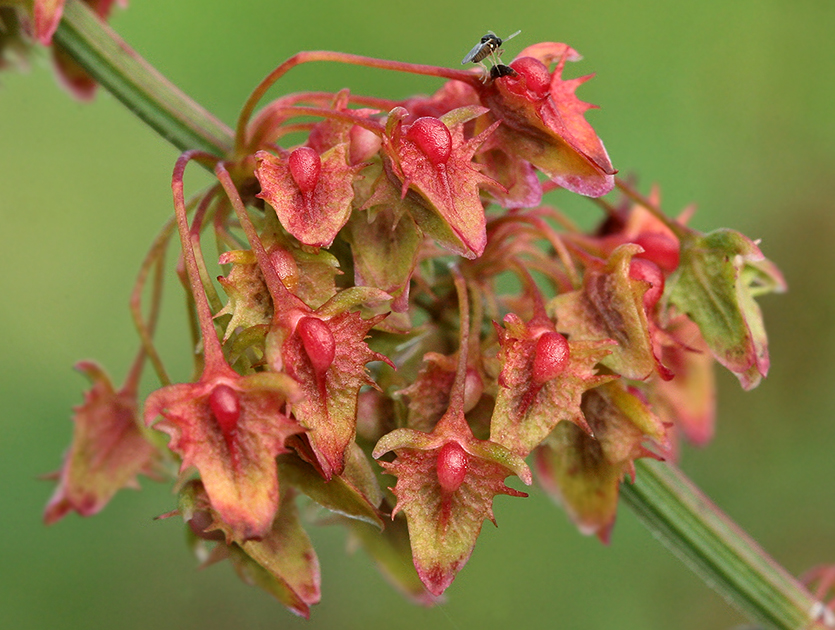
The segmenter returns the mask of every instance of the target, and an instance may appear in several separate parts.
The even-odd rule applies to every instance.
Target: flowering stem
[[[801,629],[835,627],[824,623],[821,604],[700,491],[681,471],[672,464],[643,459],[636,461],[636,484],[626,483],[621,484],[621,497],[650,531],[710,586],[745,614],[770,628]]]
[[[823,607],[672,465],[642,460],[637,462],[637,484],[622,484],[622,498],[652,532],[686,562],[691,568],[741,610],[770,627],[790,629],[835,627],[827,622]],[[55,39],[89,73],[136,114],[180,150],[197,150],[216,156],[228,156],[235,143],[235,133],[184,94],[133,51],[80,0],[67,0]],[[239,143],[242,147],[248,122],[259,100],[274,81],[297,64],[313,61],[332,61],[429,75],[468,82],[478,81],[476,75],[461,71],[379,60],[341,53],[315,52],[298,54],[280,66],[254,91],[241,113],[237,129]],[[209,360],[221,363],[222,358],[206,298],[202,293],[199,270],[193,256],[182,194],[182,170],[192,153],[179,161],[173,185],[179,208],[178,221],[189,274],[194,287]],[[218,177],[235,205],[240,201],[228,174],[219,162]],[[198,155],[198,162],[208,169],[215,165],[209,155]],[[638,193],[619,181],[618,186],[634,199]],[[265,256],[259,241],[248,234],[256,251]],[[249,219],[236,207],[245,229]],[[674,229],[683,229],[665,217],[664,221]]]

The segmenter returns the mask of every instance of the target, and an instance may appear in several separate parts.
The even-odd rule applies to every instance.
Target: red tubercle
[[[570,349],[567,339],[558,332],[549,331],[544,333],[537,339],[531,375],[535,383],[540,385],[560,375],[568,365],[570,357]]]
[[[467,454],[458,442],[451,441],[444,444],[439,451],[436,464],[436,470],[439,484],[444,492],[449,493],[455,492],[463,483],[469,468],[469,459]]]
[[[522,86],[523,86],[538,99],[544,98],[549,92],[552,79],[551,74],[546,66],[540,61],[531,57],[522,57],[513,61],[510,65],[517,73],[520,76],[515,80]]]
[[[322,165],[320,156],[310,147],[303,146],[296,149],[289,155],[288,164],[291,176],[303,193],[308,193],[314,190],[321,174]]]
[[[449,160],[452,149],[452,138],[448,128],[439,118],[429,117],[421,117],[409,126],[406,132],[406,137],[417,145],[432,163],[436,165],[443,164]]]
[[[219,384],[212,391],[209,397],[209,404],[213,415],[217,421],[225,437],[229,439],[235,431],[240,417],[241,408],[238,393],[232,388],[224,384]]]
[[[333,334],[327,324],[317,317],[306,316],[299,319],[296,325],[296,331],[301,339],[305,352],[310,360],[317,375],[323,375],[331,366],[335,356],[336,344]]]

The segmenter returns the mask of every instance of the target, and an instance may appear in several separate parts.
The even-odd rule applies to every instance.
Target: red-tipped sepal
[[[309,431],[308,438],[322,472],[326,479],[341,473],[344,467],[345,451],[354,440],[356,433],[356,415],[359,390],[364,386],[373,385],[365,366],[370,361],[387,361],[386,357],[371,350],[364,340],[370,329],[386,316],[382,315],[364,320],[359,313],[346,310],[362,302],[390,297],[380,291],[368,288],[354,288],[340,293],[316,311],[292,320],[289,316],[271,331],[267,341],[267,359],[276,370],[282,368],[298,383],[303,394],[303,399],[293,406],[293,416]]]
[[[619,485],[625,475],[634,476],[634,460],[640,457],[656,456],[643,445],[648,441],[653,441],[663,449],[668,446],[665,427],[638,395],[619,382],[611,382],[588,392],[583,397],[583,411],[594,434],[594,438],[571,423],[560,423],[535,453],[535,469],[541,485],[555,500],[563,506],[582,533],[597,535],[604,543],[608,542],[616,515]]]
[[[669,302],[695,322],[716,359],[738,377],[744,389],[754,388],[768,372],[769,362],[767,339],[761,312],[754,298],[763,293],[784,291],[786,286],[783,276],[773,263],[766,259],[756,244],[740,233],[729,229],[720,229],[705,235],[690,233],[681,241],[681,257],[678,270],[669,278]]]
[[[255,174],[259,181],[262,189],[257,196],[268,202],[274,209],[283,227],[303,244],[318,247],[329,247],[350,216],[354,194],[353,180],[361,167],[348,164],[348,143],[342,143],[331,148],[321,155],[308,146],[299,147],[285,156],[277,157],[265,151],[257,152],[258,165]]]
[[[587,196],[598,197],[610,192],[614,186],[614,169],[601,141],[584,117],[585,112],[594,106],[577,99],[575,90],[591,76],[567,80],[561,79],[566,59],[573,61],[580,59],[579,53],[564,44],[541,43],[524,50],[510,65],[514,73],[488,82],[481,90],[480,99],[491,111],[491,116],[502,123],[496,132],[496,141],[508,154],[531,163],[556,183],[567,189]],[[553,60],[559,60],[553,73],[547,68]]]
[[[524,457],[540,443],[563,419],[572,422],[585,431],[591,432],[580,407],[583,393],[616,377],[596,374],[595,366],[611,353],[613,345],[610,340],[588,341],[568,341],[554,329],[553,324],[543,316],[525,324],[517,315],[510,314],[505,317],[505,328],[496,327],[501,347],[500,358],[503,368],[498,380],[500,386],[491,422],[491,439]]]
[[[309,619],[310,607],[320,601],[320,568],[316,553],[307,534],[301,525],[295,502],[295,493],[291,488],[283,492],[275,519],[262,540],[241,543],[227,542],[222,532],[227,529],[209,501],[202,483],[191,480],[180,492],[178,510],[170,515],[179,513],[190,527],[194,552],[205,566],[228,558],[242,581],[265,590],[294,613]]]
[[[429,592],[436,596],[443,593],[470,557],[484,520],[488,519],[495,523],[492,508],[493,497],[497,494],[528,496],[504,485],[504,479],[511,474],[517,475],[528,485],[531,481],[530,471],[522,459],[499,444],[475,439],[463,417],[450,411],[429,434],[407,429],[398,429],[384,436],[376,445],[373,455],[376,459],[393,449],[398,457],[392,462],[381,462],[389,473],[397,477],[397,484],[393,490],[398,499],[394,512],[404,511],[407,518],[414,563],[419,576]]]
[[[632,257],[643,250],[639,245],[625,244],[614,249],[605,265],[591,261],[585,272],[582,289],[557,296],[549,306],[557,321],[557,330],[575,340],[595,340],[610,339],[616,341],[617,345],[602,363],[624,377],[637,380],[646,380],[656,372],[666,379],[673,375],[660,362],[660,350],[655,348],[647,314],[649,301],[658,299],[664,281],[659,269],[655,285],[647,279],[648,275],[643,265],[657,267],[646,259],[634,265]]]
[[[169,385],[151,394],[145,405],[145,423],[151,425],[159,415],[163,417],[154,427],[172,436],[168,447],[182,457],[181,470],[191,467],[198,469],[213,509],[228,527],[227,534],[230,539],[240,541],[263,538],[270,530],[279,502],[276,456],[287,450],[283,444],[289,436],[305,430],[297,422],[284,415],[284,406],[288,400],[298,400],[298,387],[288,375],[266,372],[241,377],[230,370],[221,375],[201,378],[197,383]]]
[[[481,255],[486,244],[486,222],[479,189],[486,186],[502,187],[473,167],[473,155],[495,127],[490,127],[474,138],[465,141],[463,127],[466,122],[484,113],[485,109],[478,106],[468,106],[450,112],[439,118],[422,116],[407,126],[401,120],[408,114],[402,107],[392,110],[382,148],[390,161],[393,174],[401,182],[403,198],[410,189],[416,192],[423,202],[423,212],[418,208],[413,209],[413,217],[418,225],[444,247],[468,258],[475,258]],[[438,217],[442,219],[449,231],[433,226]]]

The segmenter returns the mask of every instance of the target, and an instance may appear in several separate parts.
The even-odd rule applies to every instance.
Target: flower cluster
[[[242,111],[235,150],[224,159],[192,151],[181,156],[174,173],[175,221],[165,227],[143,266],[136,302],[176,226],[183,249],[181,271],[195,318],[196,381],[172,385],[153,346],[158,290],[147,318],[135,307],[143,342],[136,366],[150,359],[163,386],[146,399],[140,422],[136,395],[139,367],[117,393],[97,367],[82,366],[96,384],[76,417],[76,436],[45,518],[51,523],[73,509],[86,516],[102,508],[116,490],[142,474],[163,474],[167,463],[177,462],[179,505],[171,514],[185,519],[197,553],[207,563],[229,558],[242,578],[263,588],[301,616],[319,599],[319,563],[295,506],[300,495],[328,510],[375,559],[386,576],[411,599],[428,605],[441,595],[468,560],[496,495],[527,496],[504,482],[511,476],[529,486],[534,479],[565,508],[580,530],[607,542],[614,524],[619,485],[640,457],[673,458],[679,434],[700,445],[710,440],[713,424],[713,361],[728,367],[750,389],[769,370],[766,339],[755,295],[784,288],[782,276],[749,238],[728,229],[702,234],[660,212],[657,192],[646,198],[617,178],[603,144],[584,117],[590,106],[574,94],[588,77],[565,79],[565,66],[581,57],[565,44],[540,43],[485,75],[335,53],[301,53],[280,66],[258,87]],[[258,98],[291,67],[318,59],[438,76],[449,80],[434,94],[402,100],[313,92],[281,96],[252,117]],[[587,196],[605,215],[595,232],[581,232],[558,210],[541,204],[543,193],[557,188]],[[214,170],[218,183],[189,201],[183,197],[183,173],[190,160]],[[214,232],[225,300],[219,297],[202,254],[201,234]],[[288,147],[284,137],[301,132],[305,141]],[[618,200],[600,199],[618,187]],[[164,445],[156,430],[171,436]]]

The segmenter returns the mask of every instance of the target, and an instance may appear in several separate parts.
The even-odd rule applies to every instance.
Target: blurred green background
[[[40,514],[54,486],[37,477],[58,467],[71,435],[70,407],[79,404],[86,381],[70,369],[79,358],[98,358],[120,382],[137,345],[126,304],[138,265],[157,229],[171,215],[170,174],[177,153],[104,91],[90,105],[73,102],[56,85],[45,54],[38,56],[27,73],[0,76],[0,168],[2,377],[0,381],[0,619],[5,629],[369,628],[558,628],[683,629],[730,628],[744,621],[645,531],[626,508],[621,511],[610,548],[576,533],[562,512],[537,491],[527,500],[497,498],[498,530],[487,523],[472,559],[447,594],[447,604],[428,610],[409,605],[382,580],[363,553],[346,554],[343,530],[312,529],[323,567],[323,600],[308,623],[293,617],[267,596],[240,583],[226,564],[196,572],[177,519],[155,523],[151,518],[175,507],[167,488],[144,479],[142,493],[124,491],[99,516],[84,520],[74,515],[47,529]],[[507,44],[507,60],[534,41],[566,41],[586,56],[570,72],[598,74],[579,95],[603,108],[588,115],[622,174],[638,174],[644,190],[658,181],[667,212],[676,213],[693,200],[700,206],[693,224],[701,229],[732,226],[761,241],[764,252],[783,267],[791,292],[762,300],[772,343],[772,374],[757,390],[743,394],[732,377],[721,373],[718,433],[710,449],[684,449],[682,466],[710,496],[794,574],[822,562],[835,562],[835,502],[831,486],[835,470],[834,314],[835,228],[832,197],[835,168],[835,6],[830,0],[701,2],[599,0],[593,3],[422,0],[417,6],[372,0],[364,3],[191,0],[135,0],[111,22],[132,46],[203,105],[231,124],[248,91],[275,65],[298,50],[323,48],[453,67],[488,28],[502,36],[521,28],[522,34]],[[439,81],[366,69],[319,64],[294,70],[281,84],[280,90],[349,88],[356,93],[395,97],[436,90]],[[170,283],[161,347],[179,379],[188,377],[180,297]],[[598,215],[595,205],[563,195],[551,199],[589,221]],[[187,181],[192,187],[208,180],[195,169]]]

